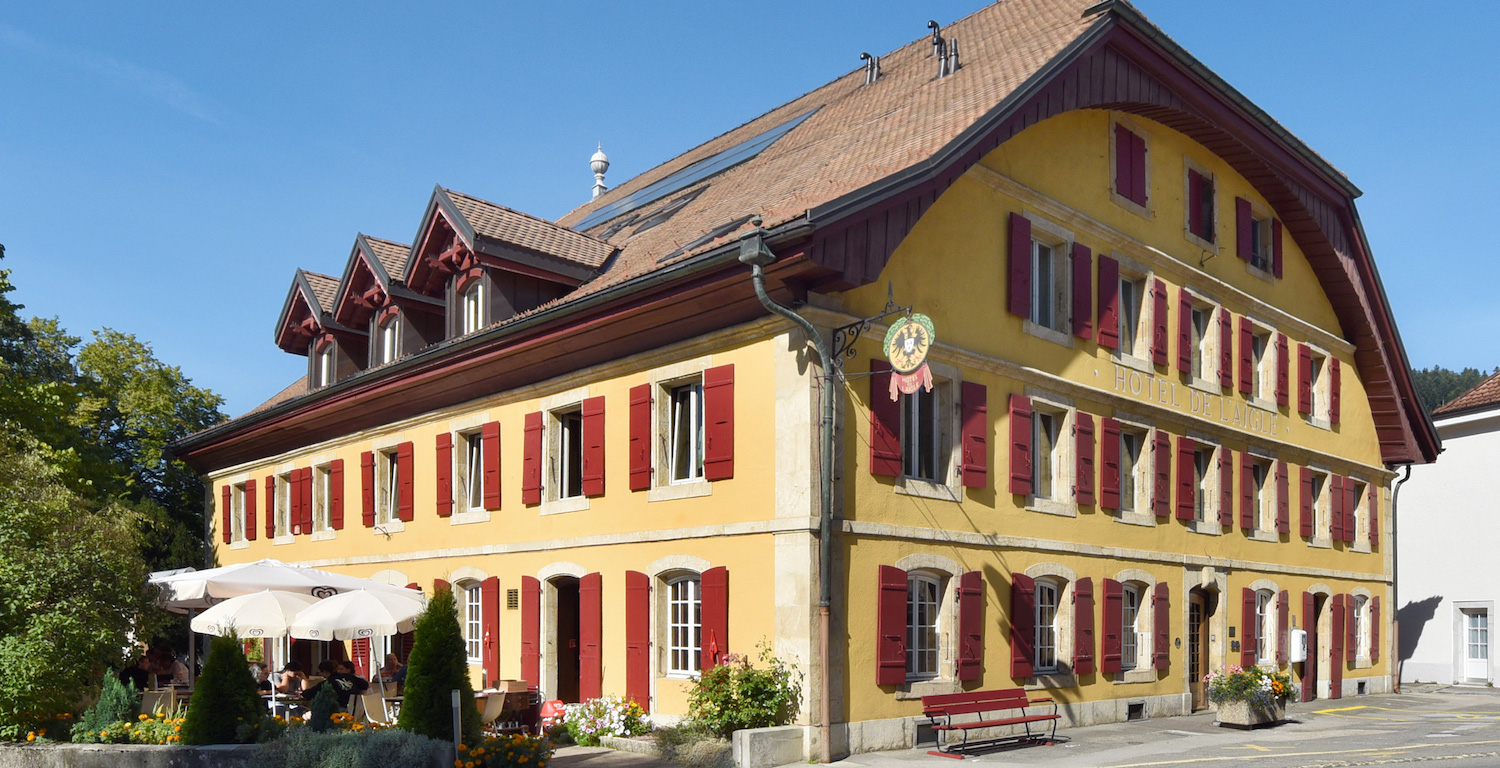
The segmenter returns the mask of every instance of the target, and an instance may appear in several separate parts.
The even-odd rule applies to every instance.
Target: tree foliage
[[[265,706],[258,693],[256,681],[251,674],[238,637],[231,634],[214,638],[202,673],[198,679],[181,732],[181,741],[185,744],[218,744],[237,743],[240,739],[241,725],[256,722],[266,714]]]
[[[1438,407],[1452,400],[1476,386],[1492,373],[1470,367],[1457,372],[1437,365],[1430,368],[1413,370],[1413,380],[1421,403],[1429,414]]]
[[[458,621],[456,602],[451,590],[438,590],[415,622],[413,646],[407,668],[405,689],[398,726],[435,739],[448,740],[452,739],[452,714],[451,691],[459,690],[463,739],[466,744],[478,744],[481,736],[480,716],[468,672],[466,647]]]

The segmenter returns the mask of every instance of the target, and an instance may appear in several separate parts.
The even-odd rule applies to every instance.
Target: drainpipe
[[[755,228],[740,238],[740,261],[750,266],[753,285],[760,302],[770,311],[791,321],[802,329],[813,343],[824,370],[820,425],[820,452],[819,587],[820,702],[821,762],[831,763],[830,642],[831,569],[832,563],[832,497],[834,392],[832,362],[826,342],[812,323],[789,308],[775,303],[766,291],[763,267],[773,263],[776,257],[765,243],[766,231],[761,228],[762,219],[758,216],[751,221]]]
[[[1392,660],[1393,690],[1396,694],[1401,692],[1401,684],[1400,675],[1402,662],[1399,656],[1400,642],[1398,587],[1397,512],[1397,503],[1401,486],[1409,479],[1413,466],[1407,463],[1403,476],[1396,482],[1392,492],[1390,537],[1392,556],[1391,614],[1392,618]]]

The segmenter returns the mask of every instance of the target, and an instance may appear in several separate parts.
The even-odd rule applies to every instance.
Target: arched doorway
[[[1206,684],[1204,680],[1210,669],[1210,625],[1217,608],[1218,598],[1217,591],[1203,587],[1195,587],[1188,592],[1187,659],[1192,712],[1207,709]]]

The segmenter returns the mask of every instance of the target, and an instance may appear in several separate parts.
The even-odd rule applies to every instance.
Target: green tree
[[[253,732],[254,724],[267,715],[265,706],[259,695],[255,679],[251,674],[238,637],[231,634],[214,638],[202,673],[198,679],[181,732],[181,741],[185,744],[223,744],[240,742],[242,725],[248,725],[246,732]]]
[[[1465,393],[1483,381],[1491,374],[1479,369],[1470,367],[1457,372],[1440,366],[1434,366],[1427,369],[1413,369],[1413,380],[1420,400],[1425,410],[1429,413],[1446,403]]]
[[[413,648],[407,666],[405,691],[398,726],[435,739],[446,740],[452,739],[452,714],[451,691],[459,690],[463,740],[470,745],[478,745],[481,735],[480,717],[468,672],[466,647],[458,621],[456,602],[451,590],[439,590],[415,621]]]

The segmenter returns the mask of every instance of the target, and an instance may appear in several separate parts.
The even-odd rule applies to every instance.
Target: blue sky
[[[613,185],[858,66],[860,51],[883,53],[924,35],[927,18],[946,23],[982,7],[976,0],[873,0],[839,5],[765,0],[757,4],[570,2],[544,3],[13,3],[0,10],[0,237],[27,313],[57,317],[77,336],[104,325],[136,334],[200,384],[224,395],[231,415],[244,412],[302,375],[305,361],[273,346],[273,327],[295,267],[338,274],[358,231],[408,243],[436,183],[551,219],[586,201],[592,181],[586,162],[600,140],[611,158]],[[1500,163],[1494,127],[1500,114],[1499,64],[1490,52],[1500,21],[1500,3],[1270,2],[1246,5],[1185,0],[1140,0],[1138,6],[1170,35],[1351,177],[1365,192],[1359,207],[1413,365],[1500,366],[1500,305],[1492,297],[1500,272],[1485,243]]]

